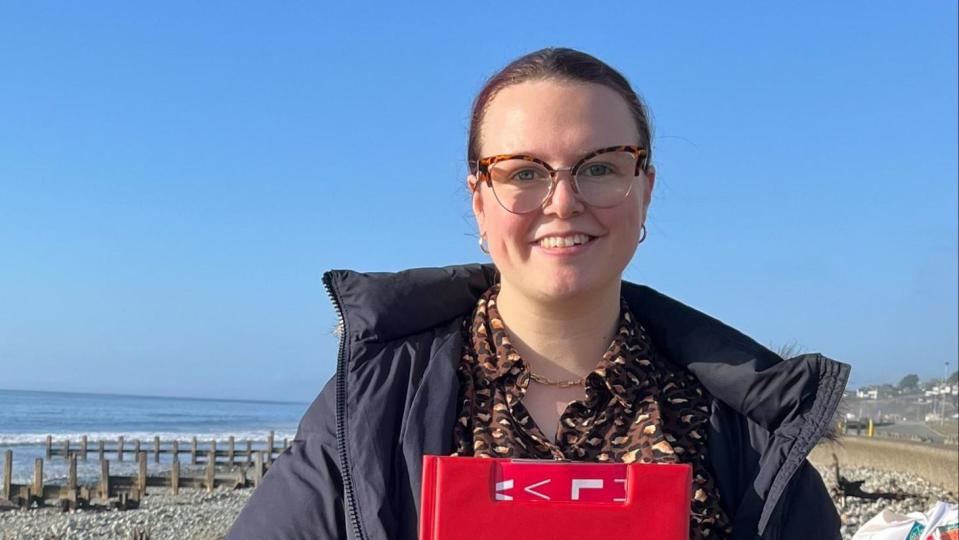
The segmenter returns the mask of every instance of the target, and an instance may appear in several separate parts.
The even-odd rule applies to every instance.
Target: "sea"
[[[189,448],[192,437],[198,437],[199,448],[209,448],[211,440],[217,440],[217,449],[224,449],[229,435],[235,438],[237,451],[245,450],[245,440],[257,441],[253,449],[263,448],[268,434],[273,430],[276,447],[286,438],[292,440],[298,423],[310,403],[232,400],[10,390],[0,390],[0,464],[4,460],[5,450],[13,450],[13,483],[32,482],[35,458],[45,457],[45,442],[48,435],[52,436],[54,447],[63,447],[63,441],[69,439],[71,449],[78,449],[81,437],[86,434],[90,451],[87,461],[78,460],[77,470],[79,482],[94,482],[101,472],[96,450],[98,440],[115,441],[123,435],[126,449],[132,448],[133,441],[140,440],[146,449],[152,446],[155,435],[163,441],[179,440],[181,448]],[[44,483],[65,483],[68,467],[67,459],[55,456],[43,462]],[[110,476],[135,474],[136,458],[127,452],[122,463],[115,453],[107,452],[104,457],[110,460]],[[151,475],[170,470],[171,455],[162,453],[160,463],[154,463],[153,455],[148,453],[148,470]],[[189,463],[189,455],[180,455],[180,461]]]

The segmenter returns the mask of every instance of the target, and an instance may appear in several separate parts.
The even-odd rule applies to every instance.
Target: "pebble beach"
[[[223,488],[212,491],[183,489],[177,497],[163,492],[149,492],[139,509],[125,511],[113,510],[100,511],[82,510],[63,512],[56,508],[0,511],[0,540],[29,539],[70,539],[83,540],[106,539],[130,539],[141,533],[139,538],[152,540],[171,539],[217,539],[223,537],[253,491],[249,489],[233,490]]]
[[[87,511],[63,512],[54,508],[0,511],[0,540],[29,539],[132,539],[138,532],[151,540],[170,539],[217,539],[223,537],[251,494],[253,489],[218,489],[211,493],[197,490],[182,490],[179,496],[169,495],[162,490],[149,494],[139,509],[123,511]],[[849,480],[865,480],[864,491],[900,491],[917,495],[902,501],[865,501],[849,497],[837,506],[843,522],[843,539],[850,539],[860,526],[884,508],[889,508],[902,513],[928,510],[938,499],[956,503],[956,495],[915,475],[862,467],[842,467],[841,474]],[[833,470],[824,465],[820,470],[828,489],[835,485]]]
[[[837,504],[842,524],[842,536],[844,540],[851,539],[862,525],[884,509],[889,509],[902,514],[914,512],[926,512],[939,500],[955,504],[957,500],[956,494],[948,491],[915,475],[863,467],[847,468],[843,467],[840,473],[850,481],[865,480],[862,489],[866,492],[901,492],[915,495],[904,500],[894,501],[884,499],[872,501],[849,497]],[[831,469],[819,469],[830,492],[835,486],[835,476]]]

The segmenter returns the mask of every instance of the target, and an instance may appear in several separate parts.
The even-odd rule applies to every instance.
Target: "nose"
[[[582,212],[586,208],[573,188],[573,178],[569,171],[559,171],[551,194],[545,203],[543,209],[544,213],[552,213],[561,218],[565,218]]]

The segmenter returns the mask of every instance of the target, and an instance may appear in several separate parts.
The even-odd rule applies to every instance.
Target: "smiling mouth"
[[[575,235],[559,237],[560,236],[547,236],[534,243],[540,247],[548,249],[567,248],[587,244],[597,237],[584,234],[575,234]]]

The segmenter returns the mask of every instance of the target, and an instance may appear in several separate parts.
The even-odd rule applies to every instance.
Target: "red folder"
[[[562,540],[601,538],[653,538],[659,540],[688,540],[692,477],[691,465],[685,464],[592,463],[441,456],[425,455],[424,459],[419,540],[461,540],[493,537]]]

